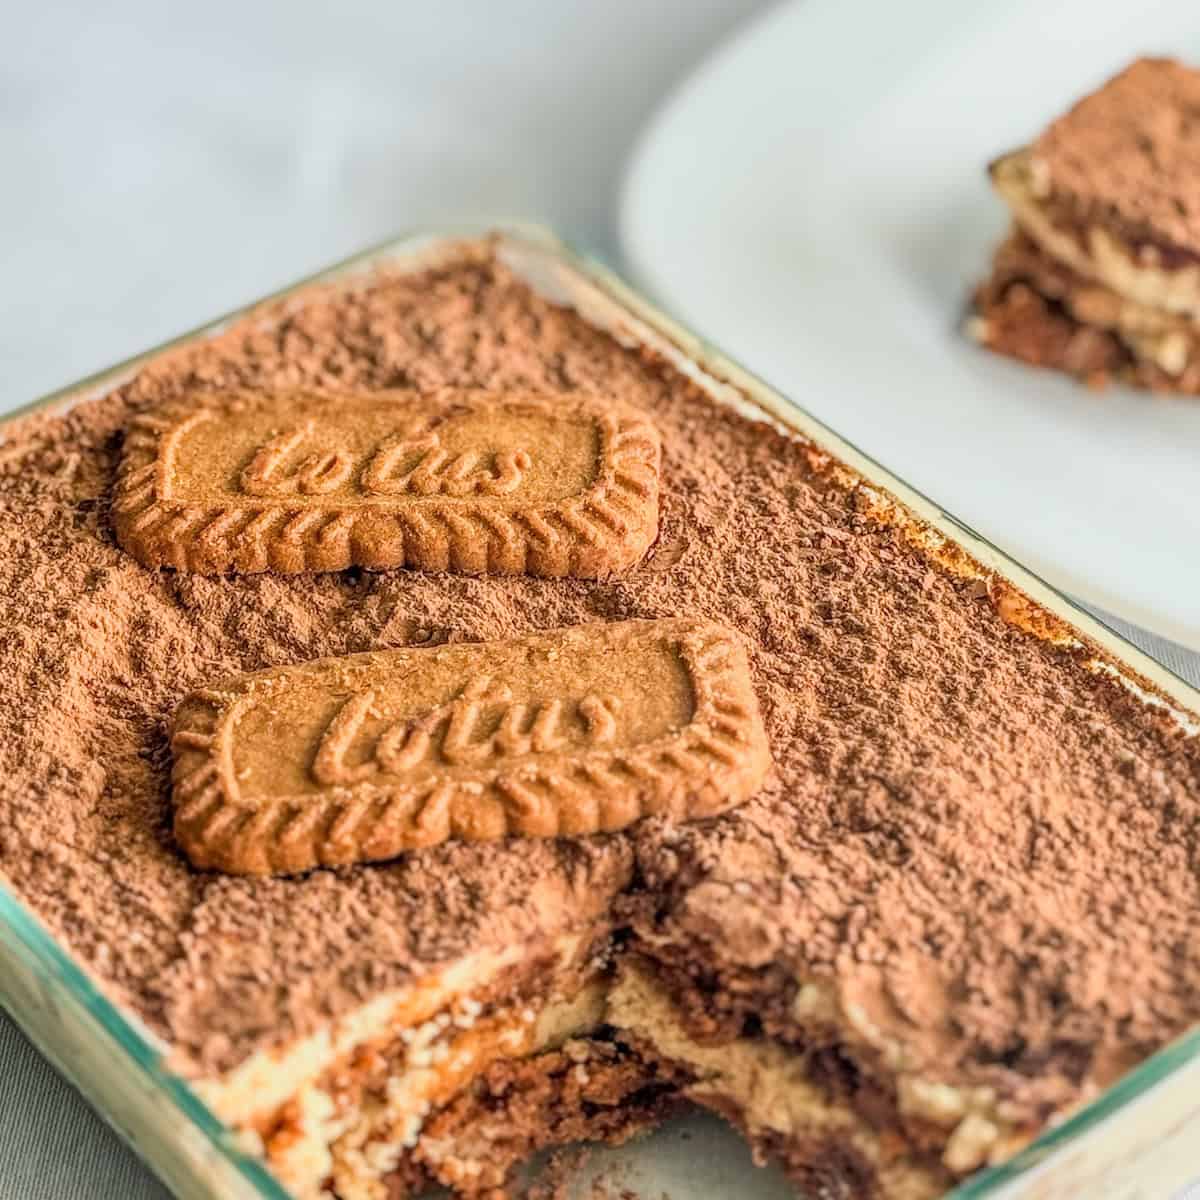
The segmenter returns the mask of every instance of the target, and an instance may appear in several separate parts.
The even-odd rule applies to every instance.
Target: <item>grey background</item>
[[[0,0],[0,410],[126,357],[408,226],[475,217],[538,218],[594,249],[615,254],[615,201],[621,169],[641,127],[676,81],[739,22],[768,6],[761,0],[450,0],[206,0],[202,5],[153,0]]]
[[[110,364],[405,227],[484,217],[538,218],[616,262],[615,213],[621,170],[639,129],[674,83],[737,24],[769,6],[762,0],[442,0],[422,6],[397,0],[289,3],[284,0],[212,0],[201,6],[146,0],[0,2],[0,412]],[[0,1013],[0,1200],[161,1200],[166,1193]],[[1133,636],[1166,664],[1200,685],[1200,658],[1145,635]]]

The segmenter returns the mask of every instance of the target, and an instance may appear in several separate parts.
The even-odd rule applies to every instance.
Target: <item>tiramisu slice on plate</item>
[[[1032,144],[991,164],[991,183],[1012,212],[1015,230],[997,252],[991,276],[977,291],[970,333],[988,347],[1038,365],[1064,370],[1098,384],[1112,378],[1155,390],[1200,393],[1200,116],[1200,72],[1173,60],[1148,58],[1137,61],[1051,124]]]

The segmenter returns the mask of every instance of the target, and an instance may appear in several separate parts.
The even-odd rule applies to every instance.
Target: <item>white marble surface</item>
[[[388,0],[210,0],[203,4],[146,0],[0,0],[0,413],[162,340],[410,225],[495,217],[542,219],[591,249],[615,256],[615,200],[621,168],[640,128],[673,82],[740,21],[766,6],[762,0],[443,0],[428,5]],[[160,1200],[166,1193],[0,1015],[0,1200]]]
[[[614,203],[623,162],[641,125],[670,86],[736,23],[767,6],[758,0],[440,0],[432,6],[379,1],[213,0],[201,6],[150,0],[0,0],[0,412],[136,352],[386,235],[412,225],[497,216],[543,219],[588,248],[616,257]],[[162,1200],[166,1193],[0,1015],[0,1200]],[[1200,683],[1199,659],[1146,636],[1144,646]]]

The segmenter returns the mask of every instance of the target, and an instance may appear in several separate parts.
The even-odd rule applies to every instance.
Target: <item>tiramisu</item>
[[[991,277],[978,289],[969,333],[988,347],[1031,363],[1067,371],[1098,385],[1111,378],[1154,390],[1200,393],[1200,142],[1200,73],[1171,59],[1140,59],[1054,122],[1029,146],[1000,158],[989,168],[993,185],[1012,213],[1014,230],[996,253]]]
[[[933,550],[828,455],[754,414],[717,401],[673,367],[536,295],[481,242],[429,268],[314,288],[200,343],[162,355],[112,394],[10,427],[0,451],[0,645],[7,700],[0,714],[0,868],[9,884],[297,1197],[396,1200],[438,1183],[465,1197],[503,1194],[512,1167],[540,1148],[589,1137],[619,1142],[688,1101],[722,1113],[812,1196],[922,1200],[1010,1154],[1187,1028],[1200,1016],[1200,747],[1166,704],[1149,704],[1012,590]],[[180,564],[140,562],[119,544],[122,457],[142,415],[227,394],[274,395],[289,389],[314,396],[312,420],[340,420],[339,399],[378,392],[532,394],[590,414],[605,403],[653,424],[662,446],[657,539],[635,562],[593,572],[363,570],[287,573],[269,562],[281,541],[264,535],[262,569],[211,575],[190,567],[226,565],[231,527],[195,542],[218,516],[188,517],[154,547],[189,546]],[[229,858],[204,871],[201,833],[173,820],[209,786],[215,727],[242,698],[278,686],[289,711],[376,722],[362,739],[332,737],[327,779],[357,784],[451,723],[458,703],[494,702],[497,731],[520,696],[489,679],[467,695],[482,646],[569,646],[580,684],[541,732],[599,752],[624,736],[610,697],[636,705],[645,658],[612,658],[609,684],[588,660],[665,628],[734,646],[700,670],[750,674],[738,711],[759,713],[773,767],[759,754],[733,808],[694,821],[670,805],[606,832],[546,825],[497,842],[457,837],[453,803],[438,814],[436,845],[393,844],[384,862],[330,833],[255,858],[244,813],[222,827]],[[272,731],[269,705],[229,770],[246,793],[292,761],[292,725]],[[394,662],[435,664],[422,703],[389,699]],[[229,469],[270,484],[292,470],[247,454]],[[671,728],[683,728],[697,701],[680,682]],[[343,469],[322,458],[303,477],[319,489]],[[475,462],[451,478],[463,487],[502,473]],[[344,694],[321,673],[365,672]],[[533,746],[532,709],[512,729]]]

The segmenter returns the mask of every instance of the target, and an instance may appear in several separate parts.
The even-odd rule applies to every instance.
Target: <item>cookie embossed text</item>
[[[379,774],[399,775],[427,764],[490,766],[496,759],[551,753],[573,747],[603,746],[614,741],[619,697],[589,693],[576,701],[553,699],[537,702],[514,701],[512,689],[483,675],[468,683],[456,698],[418,718],[394,723],[375,735],[365,761],[349,764],[356,741],[377,697],[369,690],[347,700],[330,722],[315,752],[311,776],[322,785],[347,785],[361,782]]]
[[[357,462],[353,452],[343,446],[314,452],[289,465],[289,461],[314,433],[313,420],[303,426],[275,436],[258,449],[240,475],[241,489],[252,496],[328,495],[353,479],[360,494],[383,496],[506,496],[517,490],[533,462],[526,448],[499,451],[490,455],[478,448],[452,452],[443,446],[437,430],[419,437],[390,436]]]

